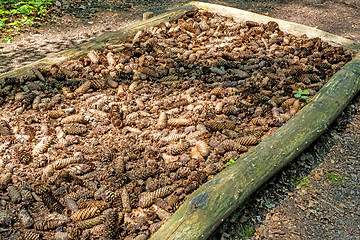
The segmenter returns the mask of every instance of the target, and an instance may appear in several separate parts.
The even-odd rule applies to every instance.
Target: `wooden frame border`
[[[211,180],[204,184],[189,197],[172,216],[151,238],[152,240],[177,239],[206,239],[222,221],[245,202],[247,198],[290,162],[320,136],[343,110],[360,89],[360,53],[355,58],[336,73],[312,100],[312,101],[283,126],[269,137],[239,159],[233,164],[219,173]],[[177,19],[187,12],[199,8],[243,21],[250,20],[265,23],[269,21],[277,21],[281,29],[295,35],[306,34],[310,37],[319,37],[334,44],[339,44],[358,51],[360,50],[360,44],[342,37],[303,25],[276,19],[242,10],[219,5],[199,2],[191,2],[191,3],[150,19],[127,27],[117,31],[105,34],[87,42],[22,67],[0,75],[0,86],[4,78],[21,76],[30,69],[42,66],[49,66],[53,64],[59,64],[67,60],[82,56],[92,49],[100,49],[112,44],[119,43],[125,39],[133,36],[140,30],[146,27],[157,25],[164,21],[169,21]]]

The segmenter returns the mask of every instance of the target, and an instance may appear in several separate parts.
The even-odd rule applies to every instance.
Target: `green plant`
[[[39,17],[44,17],[48,11],[49,6],[52,5],[52,0],[2,0],[0,3],[0,30],[15,28],[16,30],[18,26],[30,25],[28,26],[34,25],[34,20],[35,18],[39,19]]]
[[[1,43],[9,43],[13,41],[13,36],[9,36],[6,38],[1,40]]]
[[[304,177],[304,178],[293,181],[297,187],[304,189],[305,189],[309,187],[309,181],[308,177]]]
[[[7,18],[4,18],[0,19],[0,31],[1,29],[6,27],[6,23],[5,22],[9,19]]]
[[[243,234],[243,239],[248,239],[252,237],[255,233],[255,229],[252,227],[246,225],[241,231],[242,236]]]
[[[32,25],[33,23],[33,19],[34,21],[35,17],[29,17],[25,16],[19,21],[21,25]]]
[[[238,159],[236,158],[232,159],[231,158],[228,162],[223,165],[223,167],[226,167],[230,165],[236,161]]]
[[[309,95],[309,91],[308,90],[304,90],[304,92],[300,87],[298,90],[298,93],[294,95],[294,97],[304,99],[306,100],[310,98],[307,96],[303,96],[305,95]]]
[[[328,179],[335,183],[343,181],[348,179],[349,178],[343,177],[342,178],[339,174],[335,173],[327,173],[326,178],[327,179]]]

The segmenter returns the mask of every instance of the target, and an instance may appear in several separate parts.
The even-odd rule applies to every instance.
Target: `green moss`
[[[339,174],[335,173],[327,173],[326,178],[327,179],[333,182],[334,183],[338,183],[346,180],[349,178],[343,177],[342,178]]]
[[[250,239],[255,233],[255,229],[253,227],[249,226],[243,226],[245,227],[241,230],[242,238],[243,240],[248,239]]]
[[[301,179],[296,180],[292,180],[293,183],[298,187],[302,189],[308,189],[310,185],[309,184],[309,179],[307,176]]]

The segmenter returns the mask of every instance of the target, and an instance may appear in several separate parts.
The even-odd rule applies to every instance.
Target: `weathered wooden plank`
[[[152,240],[199,239],[206,239],[220,223],[243,203],[253,193],[267,181],[289,163],[304,150],[325,131],[328,127],[343,110],[360,89],[360,54],[347,64],[336,74],[331,79],[312,100],[312,101],[283,126],[273,134],[227,168],[222,171],[192,194],[176,212],[151,238]]]
[[[94,49],[101,49],[109,45],[119,43],[130,37],[134,36],[138,31],[143,29],[146,27],[155,26],[165,21],[171,21],[179,18],[188,11],[196,9],[191,5],[186,5],[181,7],[177,8],[144,21],[134,24],[114,32],[107,33],[93,39],[88,42],[83,43],[63,51],[56,53],[44,58],[24,66],[2,74],[0,74],[0,85],[2,85],[4,78],[9,77],[16,77],[24,75],[28,70],[39,67],[43,67],[50,66],[53,64],[59,64],[68,60],[76,58],[86,54],[89,50]]]
[[[198,8],[203,9],[219,14],[223,16],[231,17],[235,20],[242,21],[247,21],[249,20],[261,23],[266,23],[270,21],[274,21],[278,23],[281,30],[282,30],[295,35],[298,36],[305,34],[310,38],[319,37],[325,41],[336,44],[339,44],[355,50],[360,50],[360,43],[347,39],[343,37],[339,36],[311,27],[304,25],[270,17],[251,12],[229,7],[213,4],[202,2],[194,1],[189,3],[190,4]]]

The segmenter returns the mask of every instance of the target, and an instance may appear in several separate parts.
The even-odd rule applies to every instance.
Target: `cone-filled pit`
[[[342,47],[330,45],[318,38],[296,37],[281,31],[276,23],[259,24],[255,22],[239,22],[204,11],[192,11],[175,21],[162,23],[158,26],[144,29],[122,44],[112,45],[101,51],[92,50],[84,57],[45,69],[34,69],[20,78],[7,78],[0,90],[1,112],[0,129],[0,183],[1,199],[0,222],[2,239],[103,239],[146,239],[160,227],[189,195],[202,184],[235,161],[291,118],[306,104],[336,71],[352,58],[353,53]]]

